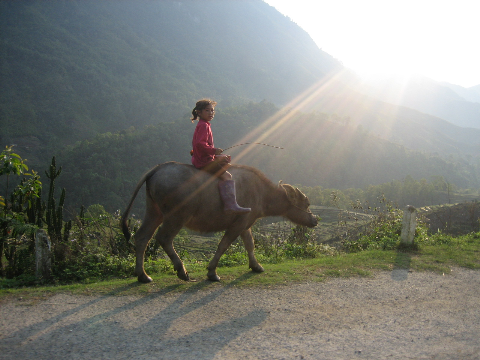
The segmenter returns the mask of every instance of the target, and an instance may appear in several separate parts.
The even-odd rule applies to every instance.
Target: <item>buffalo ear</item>
[[[307,196],[300,190],[297,188],[296,187],[296,192],[298,201],[305,202],[306,202],[307,206],[310,206],[310,203]]]
[[[306,196],[302,191],[297,188],[295,188],[296,193],[299,198],[305,198]]]
[[[279,187],[283,188],[283,189],[285,192],[289,201],[293,204],[297,203],[296,202],[297,193],[296,192],[297,189],[296,189],[292,186],[288,184],[280,184],[279,182]]]

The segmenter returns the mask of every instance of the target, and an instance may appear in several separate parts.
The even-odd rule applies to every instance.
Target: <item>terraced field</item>
[[[336,247],[340,245],[340,238],[342,234],[352,229],[365,226],[374,216],[360,213],[341,210],[336,208],[321,206],[310,206],[312,212],[321,218],[319,224],[314,230],[314,237],[317,243],[321,243]],[[175,240],[175,246],[178,252],[186,251],[196,257],[201,256],[208,258],[214,253],[223,233],[207,234],[203,234],[187,231],[186,234],[179,237]],[[284,241],[296,225],[279,217],[269,217],[259,220],[253,227],[254,238],[259,241],[263,237],[273,237],[280,241]],[[238,238],[235,242],[242,242]]]
[[[440,231],[454,235],[465,234],[474,231],[479,231],[480,227],[480,202],[468,202],[451,205],[430,206],[417,209],[419,214],[433,232]],[[324,244],[338,248],[341,246],[341,242],[347,232],[351,234],[356,231],[360,231],[367,226],[375,216],[357,212],[341,210],[336,208],[321,206],[310,206],[312,212],[321,218],[318,226],[314,228],[312,236],[318,244]],[[183,231],[175,240],[175,247],[179,253],[186,252],[197,259],[210,259],[215,251],[223,233],[202,234],[189,231]],[[263,241],[267,242],[273,247],[286,241],[296,225],[279,217],[268,217],[258,221],[252,228],[254,237],[257,244]],[[242,241],[237,239],[234,245]]]

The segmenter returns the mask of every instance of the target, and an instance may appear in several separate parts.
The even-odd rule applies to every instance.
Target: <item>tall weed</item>
[[[403,214],[403,210],[399,209],[391,202],[383,196],[379,200],[381,206],[373,208],[358,202],[354,203],[354,209],[358,211],[364,211],[373,215],[372,219],[364,222],[360,225],[346,232],[342,240],[342,249],[348,252],[357,252],[365,250],[391,250],[398,249],[400,245],[400,238],[402,226]],[[426,230],[425,222],[419,217],[417,224],[416,236],[417,242],[420,235],[425,236]]]

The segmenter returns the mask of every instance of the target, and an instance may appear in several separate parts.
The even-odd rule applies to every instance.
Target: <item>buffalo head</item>
[[[285,215],[288,219],[297,224],[309,227],[314,227],[318,224],[318,220],[316,216],[309,210],[310,203],[307,196],[298,189],[288,184],[284,184],[280,182],[278,186],[285,191],[289,204],[288,209]]]

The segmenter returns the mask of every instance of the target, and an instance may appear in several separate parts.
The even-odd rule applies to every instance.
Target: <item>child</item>
[[[224,211],[236,213],[247,213],[252,210],[249,208],[244,208],[239,206],[236,201],[235,183],[231,175],[227,170],[230,166],[231,157],[228,155],[222,155],[223,150],[219,148],[214,148],[213,135],[211,130],[210,121],[214,118],[216,102],[208,99],[202,99],[197,102],[195,107],[192,112],[192,122],[198,118],[198,123],[195,129],[192,142],[193,150],[191,151],[192,157],[192,164],[197,168],[206,171],[220,179],[218,184],[220,195],[224,204]]]

